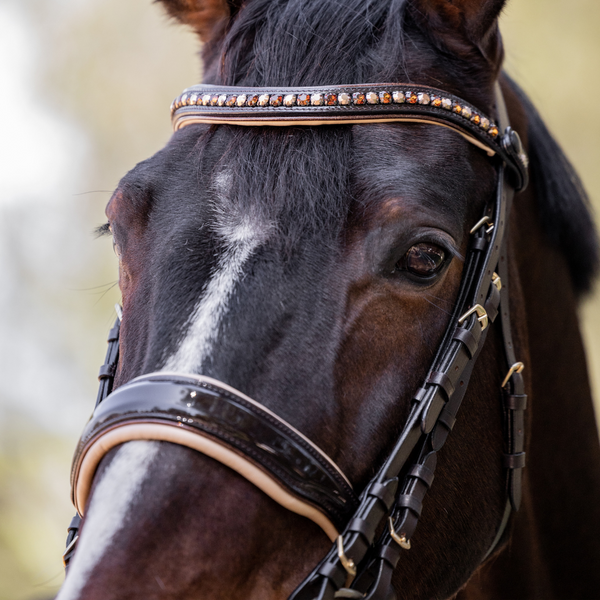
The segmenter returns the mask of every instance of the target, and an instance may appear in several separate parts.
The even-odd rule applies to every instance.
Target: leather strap
[[[102,457],[115,445],[131,439],[151,439],[175,442],[198,450],[236,470],[286,508],[310,518],[322,527],[332,540],[346,524],[359,503],[350,484],[338,467],[314,444],[290,425],[263,406],[231,387],[206,377],[166,373],[154,373],[139,377],[118,388],[97,407],[82,435],[73,460],[72,478],[73,500],[81,515],[84,510],[94,472]],[[383,486],[372,490],[391,504],[395,495]]]
[[[490,157],[498,155],[509,168],[515,187],[520,190],[527,185],[527,171],[526,158],[521,146],[519,152],[502,144],[505,133],[478,109],[463,99],[436,88],[420,85],[396,83],[367,84],[297,88],[281,87],[262,87],[258,88],[223,86],[203,84],[189,87],[173,101],[171,107],[173,130],[177,130],[191,124],[230,124],[240,126],[307,126],[399,122],[426,123],[453,129],[471,143],[484,150]]]

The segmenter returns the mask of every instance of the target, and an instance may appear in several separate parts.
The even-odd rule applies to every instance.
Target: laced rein
[[[267,409],[224,384],[199,376],[156,373],[144,376],[111,392],[119,357],[120,314],[108,337],[109,345],[105,363],[99,371],[100,386],[96,408],[75,453],[72,475],[73,497],[78,513],[70,524],[64,560],[66,567],[75,550],[81,518],[96,466],[110,448],[129,439],[164,439],[192,447],[234,468],[284,506],[317,522],[334,542],[330,551],[295,591],[289,600],[330,600],[335,597],[386,600],[393,594],[392,575],[402,552],[410,549],[426,493],[433,482],[437,455],[453,427],[473,369],[488,332],[500,311],[508,373],[502,385],[506,426],[504,464],[507,475],[507,506],[495,539],[482,561],[490,555],[502,539],[512,510],[520,507],[521,475],[525,463],[523,424],[526,401],[521,363],[516,361],[511,334],[508,294],[507,225],[514,194],[527,186],[527,158],[517,134],[510,127],[500,87],[496,86],[497,125],[470,104],[440,90],[423,86],[392,84],[297,89],[235,88],[201,85],[186,90],[171,105],[174,130],[196,123],[272,126],[413,122],[449,127],[494,158],[497,169],[497,189],[494,201],[473,228],[457,301],[450,322],[425,380],[412,399],[410,414],[399,438],[378,473],[357,498],[339,468],[311,442]],[[140,422],[160,426],[131,434],[127,428]],[[179,401],[207,395],[218,399],[204,404]],[[171,435],[171,429],[188,431],[191,437]],[[217,445],[211,450],[195,438],[207,439]],[[164,398],[158,409],[149,414],[149,404],[155,408],[159,397]],[[237,429],[243,433],[244,444],[231,432]],[[238,469],[229,458],[232,454],[240,458]],[[376,541],[375,535],[385,521],[385,528]],[[226,411],[210,409],[220,405],[229,407]]]

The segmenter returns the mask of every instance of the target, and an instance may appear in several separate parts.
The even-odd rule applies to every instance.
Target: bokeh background
[[[104,358],[106,334],[114,318],[113,304],[119,300],[116,263],[109,239],[95,240],[92,230],[104,222],[103,209],[122,174],[163,146],[170,136],[169,106],[173,96],[199,79],[198,45],[194,35],[166,19],[160,6],[147,0],[0,0],[0,600],[29,600],[53,597],[63,578],[61,558],[67,526],[74,511],[69,500],[69,469],[72,450],[95,400],[97,370]],[[525,88],[580,173],[598,215],[600,211],[600,112],[594,107],[600,95],[600,2],[593,0],[512,0],[502,18],[507,70]],[[600,402],[600,295],[597,291],[580,309],[596,399]]]

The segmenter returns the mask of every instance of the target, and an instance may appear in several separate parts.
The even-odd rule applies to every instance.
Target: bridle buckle
[[[501,385],[503,389],[508,383],[513,374],[517,373],[521,373],[525,367],[523,362],[515,362],[510,368]]]
[[[458,323],[461,324],[470,316],[475,313],[477,314],[477,318],[480,323],[483,331],[487,328],[489,322],[488,315],[484,307],[479,304],[476,304],[459,318]]]

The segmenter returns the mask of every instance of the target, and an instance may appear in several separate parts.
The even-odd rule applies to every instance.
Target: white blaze
[[[211,278],[205,285],[200,299],[187,322],[184,336],[174,354],[167,358],[162,370],[193,373],[201,371],[204,362],[210,354],[218,333],[221,322],[228,309],[229,301],[237,283],[242,278],[244,266],[258,246],[265,241],[273,225],[257,213],[247,210],[243,213],[229,201],[230,175],[227,171],[216,175],[214,182],[216,198],[213,204],[215,223],[211,225],[218,237],[226,244],[226,248],[220,258]]]
[[[58,595],[55,600],[74,600],[78,599],[90,573],[100,560],[124,524],[132,503],[139,493],[142,483],[147,476],[148,470],[159,449],[159,442],[134,441],[127,443],[119,450],[102,477],[93,494],[91,502],[86,511],[84,527],[76,548],[75,554],[70,564],[67,577]]]

